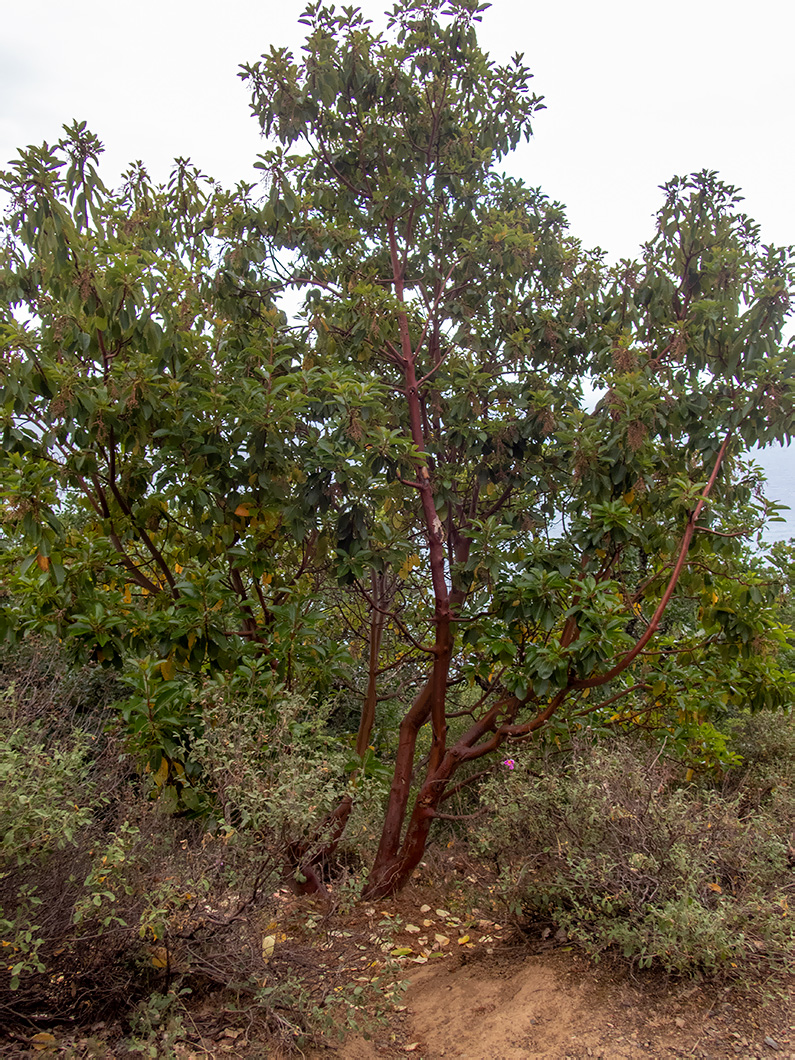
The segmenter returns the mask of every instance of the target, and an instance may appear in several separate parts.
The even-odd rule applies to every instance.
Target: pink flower
[[[513,770],[516,764],[514,760],[509,758],[509,759],[504,760],[502,764],[508,768],[508,769]]]

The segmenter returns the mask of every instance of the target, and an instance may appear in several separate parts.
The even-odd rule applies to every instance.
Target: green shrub
[[[580,744],[552,772],[538,776],[531,761],[518,761],[515,768],[491,779],[482,795],[484,802],[496,809],[487,830],[477,831],[477,843],[500,865],[503,895],[520,916],[546,918],[596,955],[612,947],[642,968],[656,965],[674,973],[739,973],[752,962],[780,969],[792,968],[795,924],[789,908],[792,892],[790,837],[795,826],[795,805],[791,799],[750,806],[742,777],[723,792],[681,781],[681,767],[641,745]],[[787,789],[789,761],[771,756],[766,767]],[[766,722],[780,727],[783,746],[791,739],[792,720],[767,716]]]
[[[250,850],[264,847],[296,852],[309,861],[330,845],[330,816],[347,794],[353,801],[353,809],[335,864],[324,866],[332,875],[340,873],[346,862],[354,859],[359,867],[369,843],[377,840],[376,820],[388,789],[389,775],[371,755],[364,768],[351,749],[350,738],[329,734],[327,721],[333,710],[333,703],[315,703],[270,687],[260,667],[241,666],[229,680],[220,678],[206,684],[203,693],[204,734],[193,743],[190,753],[201,768],[203,784],[212,798],[210,813],[217,835],[235,839],[230,845],[230,860],[242,859],[245,872],[250,872]]]
[[[318,933],[307,941],[289,923],[283,886],[288,869],[329,845],[324,820],[348,790],[356,794],[355,828],[364,828],[385,787],[377,775],[351,777],[349,741],[326,734],[327,708],[284,693],[261,669],[247,667],[199,686],[192,709],[199,719],[188,750],[197,770],[191,783],[202,792],[199,814],[174,816],[174,799],[150,797],[158,788],[151,771],[138,778],[133,766],[138,747],[130,747],[104,692],[121,693],[118,683],[99,683],[88,669],[78,681],[54,646],[27,647],[0,670],[0,1002],[6,1022],[29,1027],[39,1012],[70,1021],[120,1020],[128,1049],[151,1054],[179,1036],[186,1007],[210,993],[289,1047],[310,1039],[314,1033],[355,1021],[375,988],[352,983],[307,955]],[[340,864],[323,864],[335,896],[350,896],[344,863],[351,851],[340,851]],[[91,696],[81,701],[80,686]]]
[[[39,717],[15,726],[18,709],[16,689],[12,682],[0,695],[0,946],[10,988],[16,991],[22,977],[34,971],[46,971],[41,952],[45,942],[42,918],[44,901],[38,880],[49,872],[55,854],[69,847],[77,848],[82,834],[94,818],[90,803],[94,788],[88,780],[87,738],[78,732],[73,740],[59,745],[43,741],[44,721]]]

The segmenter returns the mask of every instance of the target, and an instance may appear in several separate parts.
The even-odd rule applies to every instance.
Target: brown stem
[[[398,746],[391,787],[379,848],[371,872],[365,895],[381,896],[390,893],[400,841],[400,837],[410,792],[410,784],[415,754],[417,737],[420,729],[428,720],[431,710],[431,681],[427,680],[400,724]]]
[[[362,707],[356,747],[357,754],[363,758],[368,748],[375,719],[377,700],[377,683],[380,649],[386,617],[383,608],[385,602],[385,581],[383,573],[372,570],[371,575],[371,588],[373,604],[371,611],[369,642],[368,681]]]
[[[718,453],[710,478],[694,510],[690,514],[677,559],[667,587],[647,628],[631,650],[627,652],[617,664],[603,674],[588,679],[572,681],[571,687],[576,688],[594,687],[607,683],[625,670],[646,646],[655,633],[674,592],[680,576],[685,566],[690,545],[696,530],[697,521],[716,480],[732,434],[730,431],[725,438]]]
[[[240,606],[242,613],[244,628],[249,636],[258,639],[258,625],[251,607],[248,603],[248,593],[243,582],[242,576],[239,570],[230,564],[230,581],[233,589],[240,601]]]
[[[168,585],[174,599],[178,599],[180,594],[176,587],[175,580],[168,565],[159,549],[153,543],[146,530],[135,521],[131,509],[118,488],[116,481],[115,444],[115,435],[112,427],[110,431],[109,456],[109,484],[114,497],[122,511],[130,520],[131,524],[143,542],[153,559],[156,565],[161,571]]]

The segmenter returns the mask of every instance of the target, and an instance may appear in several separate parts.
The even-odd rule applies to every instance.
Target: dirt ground
[[[372,1024],[371,1037],[349,1034],[343,1041],[331,1034],[313,1049],[290,1053],[308,1060],[531,1060],[670,1058],[795,1058],[795,982],[774,984],[758,974],[752,987],[673,979],[649,972],[634,974],[625,961],[607,959],[596,964],[550,925],[502,922],[499,907],[485,900],[480,908],[467,901],[465,890],[410,886],[400,897],[371,906],[361,905],[344,915],[285,893],[281,922],[286,931],[275,943],[271,967],[276,973],[281,950],[285,961],[298,959],[332,990],[367,989],[374,976],[399,985],[399,1002]],[[176,1040],[149,1039],[143,1054],[172,1060],[288,1060],[258,1021],[211,995],[185,1009],[183,1030]],[[121,1046],[124,1031],[111,1020],[71,1032],[53,1027],[50,1033],[15,1032],[4,1037],[0,1013],[0,1054],[7,1057],[60,1056],[75,1060],[125,1060],[135,1055]]]
[[[532,953],[532,947],[511,947],[485,959],[472,958],[420,969],[411,975],[404,1011],[394,1020],[390,1030],[369,1042],[354,1037],[324,1054],[352,1060],[414,1056],[423,1060],[510,1060],[612,1058],[698,1057],[709,1058],[795,1057],[795,1015],[789,998],[768,998],[765,1002],[729,991],[642,980],[636,982],[569,952]]]
[[[795,982],[774,987],[760,979],[753,988],[682,981],[651,973],[634,974],[621,960],[595,962],[547,925],[505,925],[476,909],[457,915],[409,892],[390,906],[384,905],[373,915],[397,921],[392,948],[412,950],[399,958],[409,985],[404,1000],[388,1029],[370,1039],[349,1036],[344,1043],[311,1053],[311,1059],[380,1060],[410,1056],[422,1060],[567,1060],[673,1057],[725,1058],[795,1058]]]

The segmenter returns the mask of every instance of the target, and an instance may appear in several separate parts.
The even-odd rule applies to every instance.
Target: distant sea
[[[786,522],[768,524],[764,534],[765,540],[771,543],[795,537],[795,443],[785,447],[776,445],[754,451],[751,455],[763,468],[767,478],[765,493],[769,499],[789,506],[790,510],[779,513]]]

